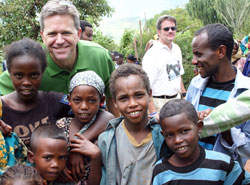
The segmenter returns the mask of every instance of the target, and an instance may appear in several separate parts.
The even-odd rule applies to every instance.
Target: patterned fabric
[[[58,126],[58,127],[63,129],[65,134],[66,135],[68,144],[70,144],[69,134],[70,130],[69,130],[71,122],[72,122],[73,118],[71,118],[65,117],[60,119],[56,122],[56,126]],[[88,184],[87,183],[87,181],[90,171],[90,160],[88,158],[84,158],[84,165],[85,169],[84,173],[83,178],[79,184],[84,185]],[[85,131],[81,132],[81,135],[83,132]]]
[[[6,136],[5,138],[0,130],[0,175],[2,175],[4,171],[6,171],[9,167],[13,166],[17,163],[26,163],[27,161],[27,155],[28,151],[27,147],[23,144],[22,140],[13,132],[12,132],[11,136]],[[0,101],[0,120],[2,117],[2,101]]]
[[[94,71],[83,71],[85,72],[80,72],[76,73],[72,79],[71,79],[69,87],[69,92],[73,92],[71,91],[77,86],[82,85],[86,85],[94,87],[100,94],[102,96],[104,92],[105,88],[104,82],[102,80]]]
[[[26,163],[27,161],[27,156],[28,150],[21,140],[13,131],[11,135],[12,136],[7,136],[5,137],[3,136],[1,130],[0,132],[0,175],[2,175],[4,171],[6,171],[9,167],[13,166],[17,163]]]

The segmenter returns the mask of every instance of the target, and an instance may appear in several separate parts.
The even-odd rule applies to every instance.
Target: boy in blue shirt
[[[166,157],[156,163],[153,173],[152,185],[171,184],[185,185],[188,184],[196,185],[201,184],[208,184],[212,185],[219,184],[229,185],[244,184],[250,184],[250,175],[242,169],[237,161],[233,161],[231,157],[218,152],[203,149],[198,143],[199,133],[201,133],[203,125],[202,121],[198,121],[198,116],[192,104],[184,100],[174,100],[165,104],[161,110],[160,115],[160,122],[162,129],[162,133],[169,148],[173,153],[170,157]]]

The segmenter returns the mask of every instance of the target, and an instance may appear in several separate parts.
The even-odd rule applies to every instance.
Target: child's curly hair
[[[12,167],[11,167],[2,175],[0,185],[11,185],[16,181],[23,181],[30,185],[43,185],[43,181],[42,179],[34,167],[28,166],[22,164],[18,164]]]

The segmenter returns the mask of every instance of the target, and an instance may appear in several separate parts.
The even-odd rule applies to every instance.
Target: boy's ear
[[[104,104],[106,98],[104,97],[106,96],[102,96],[100,103],[103,104]]]
[[[200,119],[197,123],[198,133],[201,134],[202,133],[203,125],[203,121],[201,120]]]
[[[70,95],[68,94],[67,93],[67,99],[70,106],[71,104]]]
[[[118,109],[118,107],[116,103],[116,99],[114,98],[112,98],[112,101],[116,109]]]
[[[33,160],[34,156],[34,153],[29,150],[28,153],[28,160],[30,163],[34,163],[34,158]]]

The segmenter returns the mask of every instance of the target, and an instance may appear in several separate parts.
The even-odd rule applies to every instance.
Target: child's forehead
[[[183,112],[182,113],[173,115],[174,116],[170,116],[166,117],[162,120],[160,120],[160,123],[163,124],[169,124],[167,123],[172,122],[174,121],[179,124],[182,124],[184,120],[186,124],[194,124],[196,125],[196,123],[194,123],[192,119],[191,120],[187,113]],[[175,124],[177,125],[172,125],[175,126],[177,127],[179,125]]]
[[[48,146],[52,145],[54,148],[58,147],[62,147],[60,146],[65,144],[67,147],[67,141],[62,139],[58,139],[45,137],[38,137],[36,141],[36,147],[37,149],[42,148],[44,148],[44,146]]]
[[[138,82],[144,86],[145,86],[144,82],[141,76],[134,74],[133,74],[126,76],[117,78],[115,81],[115,86],[119,85],[119,86],[127,84],[125,82],[131,83],[132,82]]]

